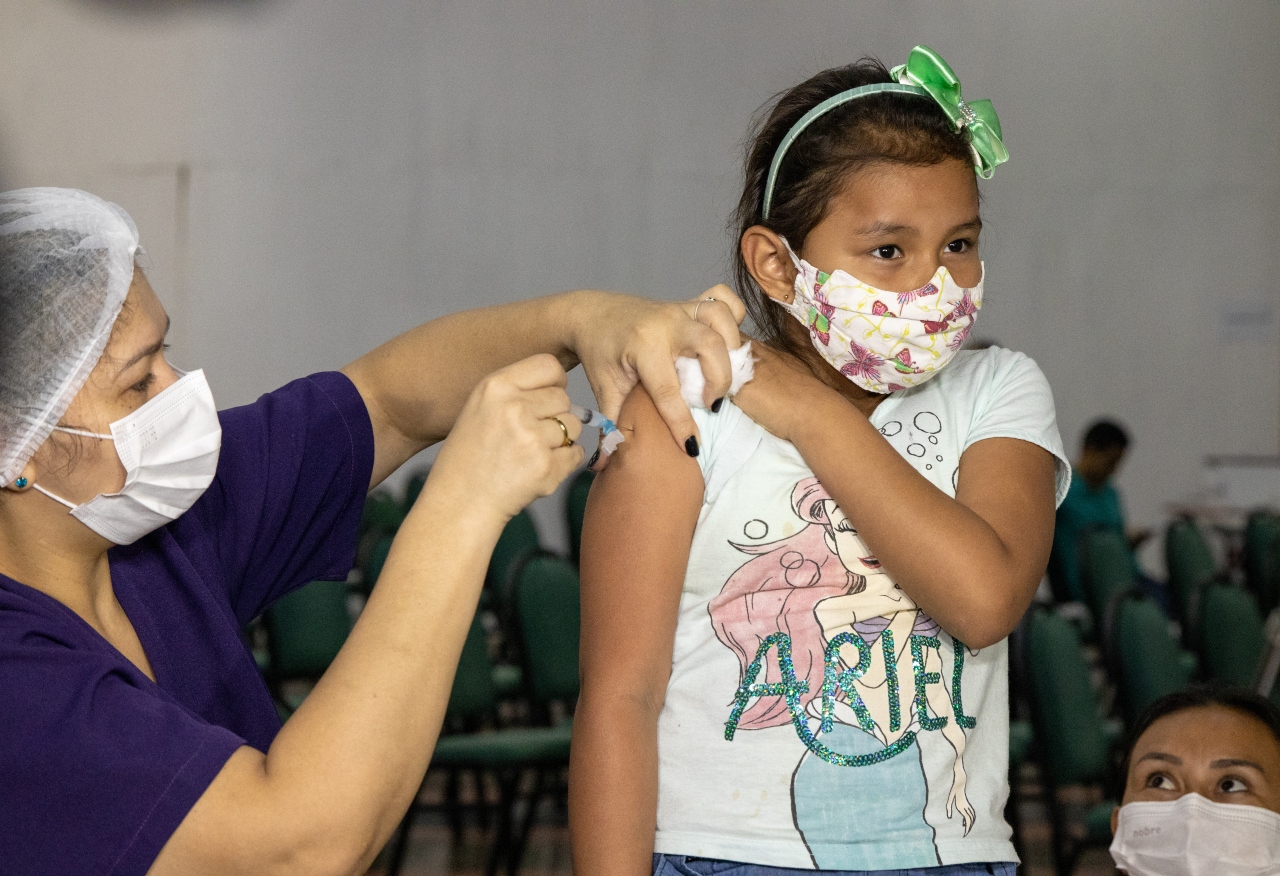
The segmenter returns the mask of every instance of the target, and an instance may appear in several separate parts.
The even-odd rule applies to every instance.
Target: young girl
[[[796,869],[1012,874],[1016,858],[1002,814],[1007,794],[1007,636],[1028,605],[1047,562],[1055,508],[1070,480],[1046,380],[1030,358],[1005,350],[960,351],[982,300],[978,177],[1007,158],[989,102],[965,103],[950,67],[920,46],[892,73],[873,60],[823,72],[781,96],[763,120],[749,152],[738,218],[737,285],[762,337],[753,346],[756,377],[716,413],[696,412],[703,445],[696,460],[671,447],[651,398],[637,390],[618,421],[627,438],[592,490],[583,540],[582,692],[575,723],[570,805],[576,871],[582,873],[776,873]]]

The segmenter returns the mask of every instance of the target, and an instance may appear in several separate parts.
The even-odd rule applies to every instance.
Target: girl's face
[[[961,288],[976,286],[982,275],[978,245],[981,223],[976,177],[971,164],[949,159],[935,165],[916,166],[884,162],[874,163],[850,177],[841,192],[831,199],[827,214],[811,231],[798,255],[820,270],[830,273],[841,269],[866,284],[891,292],[907,292],[924,286],[942,266],[946,266]]]

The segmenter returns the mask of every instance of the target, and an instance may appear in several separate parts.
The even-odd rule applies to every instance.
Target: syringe
[[[603,434],[607,435],[617,430],[616,424],[599,412],[571,403],[570,412],[581,421],[584,427],[595,427],[601,429]]]

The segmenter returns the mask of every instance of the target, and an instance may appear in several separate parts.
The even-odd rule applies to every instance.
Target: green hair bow
[[[978,175],[985,179],[990,179],[996,167],[1008,160],[1009,154],[1002,141],[1002,132],[998,117],[990,100],[965,101],[961,96],[961,83],[945,60],[927,46],[921,45],[913,48],[906,63],[893,68],[889,73],[898,83],[922,88],[943,110],[951,121],[956,130],[967,129]]]

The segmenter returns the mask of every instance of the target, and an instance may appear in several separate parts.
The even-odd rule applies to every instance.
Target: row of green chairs
[[[312,582],[280,599],[264,614],[262,621],[266,632],[267,656],[260,667],[282,718],[287,718],[300,705],[306,694],[333,661],[353,627],[349,604],[350,586],[344,581],[320,581]]]
[[[517,873],[538,803],[552,789],[568,764],[572,726],[570,718],[533,727],[499,727],[499,695],[493,682],[494,668],[480,617],[473,621],[459,661],[448,705],[445,727],[455,731],[439,738],[429,769],[447,771],[446,795],[454,797],[451,818],[455,833],[461,832],[456,798],[459,773],[469,772],[476,776],[477,799],[484,801],[483,774],[495,776],[500,793],[497,831],[485,870],[491,876],[504,864],[510,876]],[[578,575],[573,565],[560,558],[542,554],[526,557],[514,572],[513,599],[531,700],[542,716],[550,716],[557,705],[566,715],[571,714],[579,689],[578,654],[580,620]],[[403,819],[391,851],[388,875],[399,874],[407,851],[413,820],[426,807],[416,799]],[[531,792],[521,793],[528,772],[534,773]]]
[[[1217,563],[1206,538],[1194,521],[1188,518],[1176,518],[1167,526],[1165,534],[1165,553],[1169,589],[1175,613],[1187,634],[1194,629],[1198,620],[1201,590],[1220,575]]]
[[[1040,769],[1052,831],[1052,857],[1057,876],[1069,876],[1085,848],[1106,846],[1111,840],[1110,815],[1115,802],[1109,800],[1081,808],[1067,804],[1062,791],[1079,785],[1092,790],[1107,788],[1121,723],[1105,718],[1077,627],[1054,611],[1033,608],[1010,640],[1016,687],[1027,692],[1034,738],[1031,751]]]
[[[1280,606],[1280,514],[1260,511],[1249,515],[1244,533],[1243,560],[1246,586],[1258,599],[1260,608],[1264,616]]]
[[[1192,521],[1182,519],[1171,522],[1166,541],[1173,602],[1180,622],[1182,646],[1199,655],[1205,677],[1248,687],[1255,685],[1264,650],[1263,615],[1255,596],[1220,574],[1206,540]],[[1123,535],[1109,530],[1087,531],[1082,539],[1082,563],[1089,610],[1101,623],[1101,644],[1112,654],[1111,669],[1120,666],[1118,652],[1110,645],[1113,638],[1137,641],[1159,653],[1169,652],[1168,624],[1159,608],[1149,601],[1139,604],[1134,598],[1138,585]],[[1147,683],[1138,685],[1136,676],[1129,687],[1138,689],[1134,702],[1148,702],[1165,692],[1180,676],[1187,675],[1174,690],[1188,682],[1191,656],[1180,650],[1178,661],[1165,667],[1153,666],[1163,682],[1134,669]],[[1124,691],[1126,670],[1121,669],[1113,675]]]
[[[571,545],[571,563],[548,554],[541,546],[533,520],[525,510],[512,519],[502,533],[486,574],[481,608],[473,622],[456,674],[445,729],[431,767],[448,770],[446,797],[457,798],[458,780],[464,771],[495,771],[502,798],[497,836],[490,862],[490,873],[505,859],[514,874],[537,799],[560,766],[567,763],[568,726],[510,727],[495,733],[475,734],[480,727],[494,722],[499,703],[519,699],[519,707],[546,723],[553,701],[571,708],[577,693],[578,598],[576,569],[586,498],[594,475],[583,470],[570,483],[566,505]],[[402,499],[380,489],[367,497],[360,527],[356,577],[348,582],[316,581],[280,600],[262,618],[256,634],[265,645],[254,651],[283,719],[293,712],[336,656],[352,628],[351,597],[370,594],[380,575],[398,530],[426,481],[425,471],[410,478]],[[520,779],[529,767],[539,768],[521,826],[512,826]],[[461,831],[460,807],[445,805],[455,834]],[[397,867],[408,838],[407,828],[399,839]],[[496,643],[504,660],[494,661],[489,646]],[[487,813],[480,802],[482,822],[487,824]],[[494,617],[501,632],[493,635]]]
[[[1126,539],[1116,531],[1097,530],[1084,533],[1080,547],[1085,603],[1093,623],[1077,625],[1055,610],[1033,609],[1012,639],[1015,675],[1029,703],[1034,739],[1031,750],[1044,779],[1053,837],[1053,860],[1058,876],[1071,873],[1083,849],[1109,843],[1112,801],[1076,808],[1063,804],[1061,790],[1074,785],[1116,793],[1117,745],[1123,725],[1131,723],[1157,698],[1184,688],[1197,676],[1248,687],[1255,686],[1265,646],[1261,611],[1254,595],[1220,574],[1206,540],[1191,520],[1175,520],[1170,524],[1166,544],[1174,608],[1181,622],[1182,637],[1155,601],[1141,593]],[[1251,556],[1247,541],[1255,541],[1253,578],[1264,580],[1273,571],[1267,563],[1280,540],[1280,522],[1256,515],[1246,536],[1246,564]],[[1107,690],[1114,683],[1119,720],[1108,718],[1102,704],[1105,697],[1095,684],[1100,674]],[[1094,672],[1081,630],[1101,649],[1103,673]],[[1255,583],[1253,592],[1267,592]]]
[[[1119,593],[1108,607],[1103,624],[1103,643],[1104,663],[1109,677],[1116,683],[1121,715],[1130,726],[1150,704],[1162,696],[1185,688],[1195,676],[1199,662],[1194,654],[1181,648],[1162,609],[1150,598],[1132,590]]]

